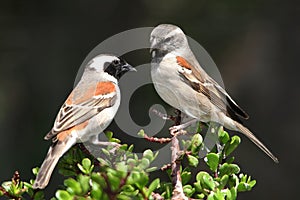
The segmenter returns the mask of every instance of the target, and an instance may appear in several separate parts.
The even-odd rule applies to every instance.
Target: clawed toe
[[[169,128],[170,134],[174,136],[174,134],[175,136],[177,132],[178,133],[180,129],[180,127],[178,126],[173,126]]]

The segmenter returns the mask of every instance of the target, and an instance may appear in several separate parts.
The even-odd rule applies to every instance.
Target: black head
[[[135,71],[137,70],[130,65],[124,60],[121,58],[116,57],[116,59],[115,59],[110,62],[106,62],[104,67],[104,71],[113,76],[117,79],[120,79],[126,72],[131,71]]]

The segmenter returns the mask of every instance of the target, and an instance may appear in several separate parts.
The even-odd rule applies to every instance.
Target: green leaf
[[[143,158],[145,158],[149,160],[151,162],[152,161],[154,156],[152,151],[149,149],[148,149],[144,151],[143,154]]]
[[[239,178],[234,174],[232,174],[229,179],[228,183],[229,187],[232,187],[236,188],[238,186],[239,182]]]
[[[81,163],[81,164],[78,163],[77,165],[81,172],[83,172],[85,174],[90,174],[92,171],[94,167],[94,165],[92,165],[91,160],[87,158],[84,158]]]
[[[190,166],[194,167],[198,167],[197,166],[199,162],[197,158],[191,155],[186,156],[188,157],[188,161]]]
[[[194,187],[193,189],[191,185],[185,185],[184,187],[183,185],[183,190],[186,196],[190,197],[194,194],[195,190]]]
[[[34,200],[44,200],[45,199],[44,192],[43,191],[39,191],[35,193],[34,196]]]
[[[137,136],[144,137],[145,133],[143,129],[142,129],[136,134],[139,135]]]
[[[104,148],[101,149],[104,155],[109,157],[110,155],[110,151]]]
[[[106,131],[105,134],[109,141],[111,140],[113,136],[113,132],[109,131]]]
[[[135,166],[137,163],[138,162],[134,159],[131,158],[127,159],[127,164],[130,165]]]
[[[240,168],[237,166],[239,165],[233,164],[224,163],[220,168],[219,170],[220,174],[220,176],[222,176],[226,174],[228,175],[235,174],[239,173],[240,172]]]
[[[162,183],[161,186],[161,190],[164,192],[160,195],[162,196],[166,199],[171,199],[172,191],[172,184],[170,183]]]
[[[193,154],[198,152],[203,141],[203,139],[201,135],[197,133],[198,134],[196,134],[192,137],[191,144],[191,150]]]
[[[234,161],[235,157],[231,157],[226,160],[226,161],[228,164],[232,164]]]
[[[157,170],[157,167],[149,167],[151,168],[147,168],[145,171],[148,173],[152,172]]]
[[[227,198],[225,199],[230,200],[236,200],[237,196],[237,191],[235,187],[231,187],[233,188],[228,189],[226,195]]]
[[[220,190],[216,190],[214,194],[214,200],[225,200],[225,195],[222,194]]]
[[[123,161],[116,163],[116,169],[118,169],[119,174],[120,172],[121,177],[125,177],[128,171],[128,165],[126,165],[125,161]]]
[[[207,153],[206,159],[207,157],[207,161],[206,162],[209,167],[211,171],[216,172],[217,168],[219,164],[219,158],[220,158],[218,154],[214,153],[209,153],[208,155]]]
[[[141,169],[145,169],[149,167],[150,163],[150,161],[146,158],[142,158],[139,165],[138,165]]]
[[[202,185],[201,187],[200,181],[197,182],[196,183],[195,181],[194,186],[197,192],[203,192]]]
[[[201,122],[197,122],[197,128],[196,132],[199,133],[203,132],[202,131],[202,126],[201,128],[202,123]]]
[[[111,138],[109,142],[116,143],[120,144],[118,143],[122,142],[118,139],[116,138]],[[113,145],[112,147],[114,147]]]
[[[59,173],[63,175],[64,176],[75,176],[78,174],[74,171],[69,169],[59,168]]]
[[[204,199],[205,195],[206,194],[201,193],[200,194],[196,194],[196,198],[199,199]]]
[[[158,188],[160,184],[160,180],[161,179],[157,178],[153,181],[152,182],[149,186],[146,196],[149,197],[152,193],[152,192]]]
[[[214,197],[214,192],[212,192],[208,195],[207,200],[215,200]]]
[[[231,154],[238,146],[241,142],[241,140],[239,136],[233,136],[231,139],[230,143],[225,148],[225,155],[227,156]]]
[[[242,192],[251,190],[251,188],[247,183],[241,182],[243,183],[239,183],[237,189],[238,192]]]
[[[202,180],[204,175],[208,175],[209,177],[209,174],[208,173],[204,171],[200,171],[196,176],[196,180],[199,181],[201,181]]]
[[[253,180],[249,182],[248,183],[251,188],[252,189],[256,184],[256,180]]]
[[[95,173],[95,172],[91,174],[91,177],[92,181],[93,181],[102,187],[102,188],[106,188],[107,186],[105,180],[100,174],[101,173]]]
[[[181,174],[182,184],[184,185],[189,182],[192,176],[192,174],[189,170],[188,168],[185,168],[183,172]]]
[[[58,200],[72,200],[73,199],[72,195],[71,195],[66,191],[62,190],[58,190],[55,195]]]
[[[134,148],[134,145],[130,145],[127,150],[128,152],[132,152]]]
[[[81,172],[86,174],[87,173],[83,166],[82,165],[78,163],[77,165],[79,169]]]
[[[32,168],[32,172],[36,177],[37,173],[38,175],[39,167],[34,167],[36,168]]]
[[[130,200],[133,199],[129,196],[126,195],[128,194],[126,194],[120,193],[122,194],[118,194],[117,199],[120,200]]]
[[[144,189],[142,188],[145,187],[148,182],[149,178],[147,174],[145,173],[140,173],[139,178],[137,183],[136,181],[136,184],[140,190]]]
[[[79,174],[78,176],[78,180],[80,184],[82,191],[83,194],[87,193],[89,191],[90,185],[89,186],[90,177],[88,176],[84,176],[86,175]]]
[[[71,194],[81,194],[82,190],[80,186],[80,183],[79,183],[75,180],[73,178],[69,178],[64,181],[64,185],[67,186],[67,191]]]
[[[184,148],[184,149],[191,150],[191,140],[183,140],[181,141]]]
[[[241,182],[239,183],[237,189],[238,192],[250,191],[252,188],[256,183],[256,181],[254,180],[249,183],[243,182]]]
[[[98,162],[99,161],[101,165],[106,166],[110,166],[110,162],[102,158],[97,158]]]
[[[219,140],[224,144],[226,144],[230,139],[229,134],[221,128],[220,128],[218,133],[219,137]]]
[[[211,190],[214,190],[215,186],[216,186],[214,181],[212,177],[210,175],[206,174],[204,174],[201,181],[199,182],[202,183],[203,187]]]
[[[86,169],[90,169],[91,165],[91,161],[87,158],[84,158],[82,161],[82,166]]]
[[[221,179],[220,179],[218,188],[221,189],[223,189],[226,185],[228,183],[229,177],[226,173],[224,176],[223,175]]]
[[[109,173],[107,174],[108,180],[113,191],[117,191],[118,187],[119,189],[120,181],[121,181],[119,177],[116,176],[111,173]]]
[[[100,185],[95,182],[92,182],[92,184],[91,195],[92,199],[101,199],[102,194],[102,190],[100,186]]]

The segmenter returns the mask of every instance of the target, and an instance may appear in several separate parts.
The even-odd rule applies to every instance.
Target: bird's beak
[[[127,63],[126,64],[122,66],[122,71],[131,71],[136,72],[137,71],[134,67]]]
[[[157,39],[153,37],[151,37],[150,40],[150,54],[152,54],[152,52],[156,49],[157,43]]]

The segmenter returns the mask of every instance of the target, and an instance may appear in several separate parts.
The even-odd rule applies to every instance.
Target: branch
[[[145,139],[148,141],[153,142],[154,142],[162,144],[171,142],[172,138],[164,138],[150,137],[145,133],[144,132],[140,133],[142,132],[138,133]]]
[[[178,139],[177,140],[177,136],[180,134],[175,133],[173,136],[171,146],[172,156],[171,168],[172,186],[173,184],[172,200],[188,200],[183,191],[182,183],[181,178],[180,169],[180,165],[181,161],[177,158],[180,157],[181,152]],[[181,115],[180,117],[181,112],[178,110],[176,110],[176,115],[174,119],[175,125],[179,125],[181,121]],[[172,134],[171,130],[170,133]]]

